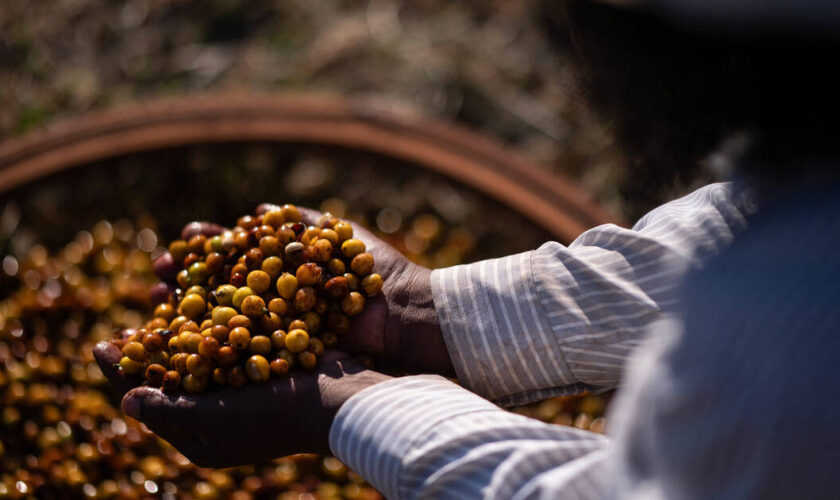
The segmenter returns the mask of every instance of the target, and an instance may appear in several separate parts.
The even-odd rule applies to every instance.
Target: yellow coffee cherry
[[[350,266],[353,273],[359,276],[365,276],[371,272],[374,264],[374,257],[369,253],[363,252],[352,258]]]
[[[145,349],[141,343],[136,341],[126,343],[122,350],[123,355],[127,357],[136,362],[141,363],[147,360],[149,356],[149,354]]]
[[[260,294],[268,291],[271,286],[271,278],[267,272],[260,270],[254,270],[247,275],[246,282],[248,287],[252,289],[255,293]]]
[[[227,325],[231,318],[238,314],[236,310],[231,307],[221,306],[213,309],[211,313],[211,317],[213,325]]]
[[[249,346],[249,349],[251,353],[265,356],[269,354],[272,348],[272,343],[270,338],[264,335],[256,335],[251,338]]]
[[[383,278],[378,274],[374,273],[368,275],[362,279],[360,285],[362,289],[368,297],[372,297],[378,293],[382,289],[383,283]]]
[[[293,299],[297,291],[298,285],[297,278],[293,275],[289,273],[283,273],[278,279],[276,283],[277,293],[283,298],[287,300]]]
[[[267,258],[262,262],[261,266],[261,270],[269,275],[270,279],[275,280],[279,277],[282,272],[283,262],[281,258],[277,256],[272,256]]]
[[[143,370],[144,364],[140,362],[134,360],[126,356],[125,356],[120,359],[119,366],[123,372],[129,375],[134,375],[139,373]]]
[[[220,306],[232,306],[232,301],[233,295],[237,289],[234,285],[226,284],[218,287],[215,291],[216,300]]]
[[[296,206],[291,204],[287,204],[282,207],[284,222],[301,222],[301,216],[299,211]]]
[[[255,382],[263,382],[269,379],[270,373],[270,367],[268,361],[262,355],[253,355],[247,360],[245,368],[248,378]]]
[[[304,351],[309,346],[309,336],[307,332],[301,329],[293,329],[286,334],[285,341],[285,345],[286,349],[293,353],[299,353]]]
[[[365,252],[366,248],[365,244],[361,240],[355,239],[348,239],[342,243],[341,248],[342,252],[346,257],[351,259],[357,255]]]
[[[233,307],[240,309],[243,302],[245,298],[254,294],[255,293],[249,286],[241,287],[234,293],[232,303]]]
[[[345,222],[340,222],[334,226],[333,229],[337,234],[340,242],[348,240],[353,237],[353,231],[352,227],[349,223]]]
[[[177,315],[175,308],[171,305],[167,303],[161,303],[155,308],[154,315],[155,317],[162,318],[167,321],[167,323],[171,322]]]
[[[193,319],[197,318],[205,312],[206,308],[206,302],[199,294],[188,294],[180,301],[180,309],[182,314],[187,317]]]

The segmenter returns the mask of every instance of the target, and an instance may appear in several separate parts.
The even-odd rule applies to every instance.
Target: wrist
[[[445,375],[453,375],[454,371],[435,310],[431,286],[431,270],[420,266],[414,265],[407,269],[404,276],[405,290],[404,304],[399,309],[396,321],[389,321],[388,328],[397,333],[385,337],[393,339],[390,346],[385,346],[393,351],[401,369],[409,373],[435,373]]]

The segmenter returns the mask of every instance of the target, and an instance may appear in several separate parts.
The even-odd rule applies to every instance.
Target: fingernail
[[[122,406],[124,411],[127,415],[131,417],[139,420],[141,417],[141,404],[139,398],[133,397],[129,397],[124,400]]]

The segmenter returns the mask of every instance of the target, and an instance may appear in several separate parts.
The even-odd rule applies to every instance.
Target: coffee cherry
[[[208,376],[211,371],[211,366],[209,360],[199,354],[191,354],[187,357],[186,364],[187,371],[194,376],[203,377]]]
[[[233,365],[237,362],[239,358],[238,354],[234,348],[230,346],[223,346],[218,349],[215,359],[220,366],[227,367]]]
[[[352,238],[353,236],[353,231],[352,227],[349,223],[345,222],[339,222],[332,228],[337,234],[340,242],[343,242]]]
[[[187,254],[189,250],[188,249],[187,242],[183,240],[175,240],[170,243],[169,248],[169,252],[174,262],[179,263],[183,261]]]
[[[208,386],[208,382],[206,377],[197,376],[193,374],[188,374],[182,378],[182,385],[185,392],[195,394],[200,393],[206,391]]]
[[[229,320],[228,325],[228,329],[232,330],[238,327],[246,328],[250,330],[252,328],[252,324],[251,319],[244,315],[239,314],[233,317]]]
[[[280,276],[282,272],[283,262],[279,257],[275,256],[270,256],[264,260],[261,266],[261,270],[267,274],[271,280],[276,280]]]
[[[229,335],[229,339],[230,345],[236,349],[243,350],[249,346],[251,338],[250,332],[248,329],[241,327],[236,327],[231,330]]]
[[[272,348],[272,343],[268,336],[261,335],[256,336],[252,337],[249,345],[249,349],[252,354],[257,354],[265,356],[269,354]]]
[[[233,307],[241,310],[241,305],[246,297],[254,295],[256,293],[249,287],[245,286],[241,287],[234,293],[232,303]]]
[[[203,357],[207,359],[214,359],[217,354],[220,347],[219,341],[215,337],[210,336],[203,339],[199,345],[198,349],[198,353]]]
[[[349,293],[349,287],[348,280],[342,276],[338,276],[332,278],[325,283],[324,290],[328,297],[335,299],[340,299]]]
[[[291,353],[298,353],[303,351],[309,346],[309,336],[307,332],[301,329],[295,329],[288,332],[285,337],[285,346]]]
[[[299,266],[296,271],[297,284],[300,286],[309,286],[317,284],[320,280],[322,275],[322,268],[315,263],[306,263]]]
[[[159,351],[164,348],[165,343],[164,338],[159,332],[147,332],[143,337],[142,344],[145,350],[150,353],[154,353]]]
[[[261,294],[269,290],[271,286],[271,277],[264,271],[260,270],[256,270],[250,272],[247,276],[247,286],[253,290],[256,294]]]
[[[185,316],[193,319],[198,317],[205,312],[206,308],[205,300],[197,294],[189,294],[181,300],[180,306],[180,312]]]
[[[314,369],[317,363],[317,359],[313,352],[305,351],[298,354],[298,359],[302,367],[308,370]]]
[[[270,337],[272,347],[275,351],[279,351],[285,348],[285,342],[286,332],[278,329],[273,332]]]
[[[257,318],[265,314],[267,311],[264,300],[257,295],[251,295],[244,299],[241,305],[241,310],[244,315],[253,318]]]
[[[145,376],[147,381],[154,387],[160,387],[163,381],[164,376],[167,371],[165,367],[159,364],[150,364],[146,369]]]
[[[171,370],[164,373],[162,380],[162,387],[163,391],[170,394],[175,393],[179,391],[181,387],[181,374],[177,371]]]
[[[127,343],[122,349],[123,355],[136,362],[141,363],[147,360],[149,355],[148,353],[140,342],[133,341]]]
[[[228,370],[227,376],[229,385],[235,388],[243,387],[247,382],[248,378],[246,374],[244,369],[240,366],[234,366]]]
[[[355,239],[348,239],[342,243],[341,250],[345,257],[351,259],[357,255],[363,253],[366,249],[365,244],[361,240]]]
[[[211,320],[214,325],[227,325],[232,318],[237,315],[237,311],[231,307],[223,306],[213,308],[211,315]]]
[[[382,288],[383,284],[383,278],[378,274],[374,273],[368,275],[362,279],[360,284],[361,288],[368,297],[372,297],[379,293]]]
[[[339,276],[343,275],[346,271],[346,266],[344,262],[340,259],[336,258],[331,258],[327,263],[327,269],[329,273],[335,276]]]
[[[296,277],[288,273],[283,273],[278,279],[276,283],[277,293],[283,298],[289,300],[293,299],[298,287],[298,282]]]
[[[289,370],[289,363],[285,359],[277,358],[272,360],[270,364],[270,369],[273,375],[278,376],[278,377],[286,374]]]
[[[288,311],[289,307],[288,303],[285,299],[281,298],[276,298],[269,301],[267,307],[270,313],[274,313],[281,317],[285,315]]]
[[[373,257],[370,253],[364,252],[353,257],[350,266],[352,271],[359,276],[365,276],[371,273],[374,263]]]
[[[119,365],[120,369],[126,374],[131,375],[139,374],[143,367],[143,363],[134,360],[126,356],[125,356],[120,359]]]
[[[263,382],[269,379],[270,373],[270,369],[268,361],[262,355],[253,355],[247,360],[245,369],[248,377],[255,382]]]
[[[162,318],[168,322],[171,322],[177,315],[175,308],[171,304],[165,303],[161,303],[155,308],[154,315],[155,317]]]
[[[365,297],[356,291],[350,293],[341,300],[341,310],[347,315],[352,317],[362,312],[365,306]]]
[[[314,307],[317,300],[317,295],[315,289],[309,286],[304,286],[296,292],[293,303],[297,311],[302,313],[310,310]]]

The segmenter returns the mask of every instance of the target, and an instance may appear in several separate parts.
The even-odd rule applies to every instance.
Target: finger
[[[136,376],[130,376],[119,370],[118,365],[122,355],[119,347],[113,343],[109,342],[100,342],[94,347],[93,354],[103,374],[120,394],[123,394],[140,383],[140,378]]]
[[[176,278],[178,270],[178,266],[175,262],[171,254],[167,251],[155,259],[153,263],[153,271],[158,278],[164,281],[173,282]]]
[[[196,221],[188,224],[184,227],[181,234],[181,239],[188,240],[194,236],[201,235],[208,237],[216,236],[224,231],[223,227],[214,223],[203,221]]]
[[[168,395],[164,393],[160,389],[146,386],[141,386],[128,391],[124,396],[122,402],[123,411],[129,416],[143,422],[155,433],[166,437],[178,429],[180,423],[187,420],[192,413],[195,403],[195,399],[181,395]]]
[[[298,207],[298,211],[300,212],[301,216],[302,222],[307,225],[317,225],[320,221],[319,219],[323,216],[323,212],[306,207]]]

